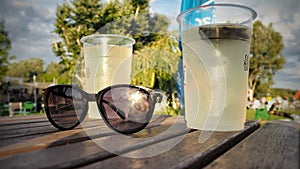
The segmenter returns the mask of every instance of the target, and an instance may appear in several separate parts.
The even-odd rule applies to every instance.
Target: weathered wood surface
[[[259,128],[259,123],[255,122],[248,123],[245,130],[237,132],[214,132],[209,139],[202,143],[199,143],[199,138],[201,131],[193,130],[188,132],[180,130],[142,142],[132,141],[126,146],[118,148],[118,155],[112,153],[105,150],[95,143],[98,141],[103,141],[118,137],[108,129],[101,120],[91,120],[85,126],[85,130],[79,127],[73,130],[67,131],[59,131],[52,126],[47,120],[45,116],[24,116],[26,117],[0,118],[0,168],[96,168],[129,168],[201,168],[199,167],[211,168],[299,168],[299,153],[300,123],[277,121],[270,122]],[[173,122],[173,118],[168,117],[158,119],[144,130],[134,137],[141,137],[155,135],[167,129]],[[149,149],[159,149],[164,147],[184,135],[184,139],[171,149],[161,154],[139,159],[127,157],[131,154],[144,156]]]
[[[267,123],[244,140],[239,144],[207,166],[205,167],[208,169],[231,168],[241,168],[245,169],[249,168],[263,168],[286,169],[299,169],[300,158],[299,154],[300,148],[300,124],[295,122],[276,121],[272,121]]]
[[[0,157],[8,155],[12,155],[16,153],[20,153],[25,152],[32,150],[32,151],[52,146],[54,146],[73,143],[90,139],[90,137],[103,137],[114,133],[110,132],[102,120],[94,119],[84,123],[84,131],[80,126],[73,130],[67,131],[59,131],[53,127],[44,115],[40,116],[22,116],[18,117],[10,118],[5,117],[0,119]],[[167,125],[173,121],[169,122],[171,118],[163,117],[165,118],[160,118],[154,121],[146,127],[148,128],[160,125]],[[89,131],[89,136],[85,133]]]
[[[101,161],[88,165],[81,167],[85,169],[100,168],[120,168],[121,165],[123,169],[124,168],[176,168],[200,168],[204,166],[222,154],[242,140],[254,131],[259,127],[259,123],[254,122],[250,123],[247,123],[245,130],[237,132],[214,132],[204,143],[199,143],[199,137],[202,131],[195,131],[191,132],[178,144],[167,152],[152,157],[139,159],[123,157],[124,156],[116,156],[107,160]],[[143,155],[146,148],[142,148],[131,152],[130,153],[140,154]],[[164,141],[156,144],[149,146],[154,149],[164,145]],[[165,140],[166,143],[170,142],[170,140]]]
[[[148,137],[152,139],[138,140],[130,140],[125,142],[117,135],[105,126],[102,120],[89,120],[83,128],[79,127],[73,130],[67,131],[58,131],[48,122],[46,116],[42,116],[7,118],[0,118],[0,168],[98,168],[194,168],[198,168],[206,165],[233,147],[258,128],[259,128],[259,122],[248,122],[244,131],[232,132],[214,132],[204,143],[199,143],[199,138],[201,131],[187,129],[181,119],[174,124],[174,117],[160,117],[148,126],[142,131],[132,136],[138,138]],[[125,145],[116,148],[117,155],[105,150],[96,143],[101,142],[105,142],[109,143],[114,138]],[[164,153],[144,158],[129,158],[132,154],[136,156],[145,156],[149,155],[149,150],[161,149],[170,144],[174,144],[174,147]],[[160,134],[169,129],[171,125],[176,129],[166,134]],[[178,142],[179,137],[184,139]]]

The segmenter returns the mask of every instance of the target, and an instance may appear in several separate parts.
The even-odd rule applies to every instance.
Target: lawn
[[[248,120],[256,120],[255,117],[256,110],[250,109],[248,111],[247,109],[246,118]],[[273,115],[271,115],[269,120],[276,120],[285,119],[289,119],[287,118]],[[295,110],[297,111],[287,111],[287,113],[298,114],[300,115],[300,110]]]

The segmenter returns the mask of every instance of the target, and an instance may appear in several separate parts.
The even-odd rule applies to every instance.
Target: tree
[[[142,13],[148,13],[149,11],[149,0],[131,0],[130,2],[134,9],[139,9],[139,12]]]
[[[42,76],[40,81],[50,82],[54,82],[52,81],[57,80],[57,83],[60,84],[64,84],[68,83],[68,76],[67,72],[64,72],[64,70],[63,65],[57,63],[51,62],[47,67],[45,71]]]
[[[292,98],[297,91],[297,90],[288,89],[278,88],[272,88],[270,93],[272,97],[273,96],[274,97],[279,96],[283,97]]]
[[[80,55],[80,51],[82,46],[80,39],[84,36],[92,34],[105,25],[105,24],[110,22],[119,17],[123,14],[120,9],[124,8],[124,11],[132,11],[128,7],[124,6],[117,0],[112,1],[105,5],[98,0],[92,0],[88,1],[82,0],[75,0],[70,3],[66,2],[61,5],[57,7],[55,28],[54,32],[58,34],[58,35],[62,41],[55,41],[53,44],[53,50],[56,56],[61,58],[60,64],[64,65],[65,72],[69,72],[69,78],[71,81],[71,76],[74,70],[74,67]]]
[[[251,59],[250,57],[249,75],[248,84],[250,89],[251,89],[256,93],[260,93],[264,94],[269,92],[270,86],[275,83],[273,81],[273,77],[276,72],[282,68],[285,62],[285,58],[282,54],[284,47],[281,34],[277,32],[273,29],[272,24],[267,25],[269,26],[264,26],[261,21],[255,21],[253,27],[253,32],[250,53]]]
[[[101,22],[100,17],[102,14],[100,9],[103,5],[97,0],[92,0],[88,1],[82,0],[75,0],[70,4],[66,2],[61,5],[57,7],[56,14],[55,30],[53,31],[60,37],[61,41],[54,41],[53,46],[53,51],[56,56],[60,57],[61,61],[60,62],[64,67],[65,72],[69,72],[69,76],[71,77],[73,70],[76,61],[80,55],[80,50],[81,46],[80,38],[86,35],[94,33],[100,26],[104,24],[104,22]]]
[[[6,73],[8,69],[9,61],[13,59],[15,57],[13,56],[9,56],[9,51],[11,48],[11,44],[8,35],[7,31],[5,29],[4,22],[5,24],[4,20],[1,20],[0,23],[0,81],[2,78]]]
[[[130,36],[137,40],[137,42],[134,47],[134,50],[140,50],[145,46],[149,45],[149,42],[156,41],[160,37],[154,34],[149,34],[145,36],[145,32],[151,32],[155,24],[152,18],[156,17],[160,19],[155,22],[160,24],[160,26],[154,29],[167,31],[169,20],[165,17],[152,16],[147,13],[142,14],[139,12],[148,12],[149,8],[149,0],[141,0],[137,1],[131,0],[125,0],[121,1],[117,0],[113,0],[107,3],[103,3],[99,0],[92,0],[88,1],[82,0],[75,0],[70,2],[70,3],[66,2],[57,7],[55,28],[54,32],[60,37],[61,41],[55,41],[53,44],[53,50],[56,56],[61,58],[60,64],[64,65],[65,71],[69,71],[70,79],[71,81],[71,76],[74,71],[74,67],[80,55],[80,49],[83,45],[79,42],[81,37],[98,32],[99,33],[110,33]]]
[[[177,42],[176,38],[172,35],[164,35],[166,36],[161,36],[159,40],[146,47],[141,50],[136,52],[137,53],[133,56],[132,69],[132,83],[138,85],[146,86],[146,87],[158,89],[168,92],[174,92],[176,83],[176,76],[180,54],[179,48],[177,46]]]
[[[168,106],[165,111],[160,113],[171,115],[178,115],[180,112],[179,101],[176,97],[179,95],[176,95],[176,78],[178,66],[179,59],[181,53],[178,47],[178,32],[170,32],[172,33],[162,35],[158,35],[159,39],[149,45],[138,51],[133,56],[132,69],[131,76],[132,84],[144,86],[150,88],[162,90],[166,93],[167,97]]]
[[[44,62],[42,59],[38,58],[29,58],[31,59],[22,60],[13,63],[8,66],[8,70],[7,75],[13,77],[23,77],[25,82],[32,82],[33,80],[32,78],[34,74],[35,75],[37,76],[37,81],[39,81],[43,73],[43,68]]]

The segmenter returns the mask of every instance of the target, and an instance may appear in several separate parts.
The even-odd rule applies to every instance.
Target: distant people
[[[283,102],[283,101],[282,97],[278,96],[276,98],[276,103],[278,104],[282,104]]]
[[[270,109],[274,103],[277,107],[275,100],[273,99],[268,102],[266,102],[265,108],[266,106],[267,110],[271,110]]]
[[[260,100],[261,106],[264,107],[265,106],[267,102],[266,97],[261,97]]]
[[[271,93],[267,93],[266,101],[269,102],[273,99],[271,95],[269,94]]]
[[[298,99],[293,99],[293,104],[294,110],[300,110],[300,100]]]
[[[257,109],[261,107],[261,105],[260,101],[256,98],[254,96],[253,101],[252,109],[253,107],[253,109]]]
[[[275,98],[276,109],[278,110],[282,110],[282,105],[283,101],[282,97],[278,96]]]
[[[288,110],[289,108],[289,101],[287,96],[286,95],[283,99],[281,108],[283,109],[281,110]]]

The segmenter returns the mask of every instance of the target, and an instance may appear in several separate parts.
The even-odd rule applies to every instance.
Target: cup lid
[[[85,36],[80,39],[80,43],[81,42],[85,45],[93,45],[100,44],[104,42],[108,44],[124,46],[132,45],[135,44],[135,40],[134,39],[123,35],[109,34],[93,34],[91,35]]]
[[[181,13],[177,16],[176,20],[179,24],[182,20],[182,17],[188,13],[189,13],[196,10],[204,10],[209,8],[220,7],[227,7],[238,8],[248,10],[252,17],[251,19],[254,20],[257,16],[257,12],[253,9],[249,7],[243,5],[235,4],[231,4],[227,3],[225,4],[219,3],[221,4],[212,4],[199,6],[192,8],[189,9]]]

